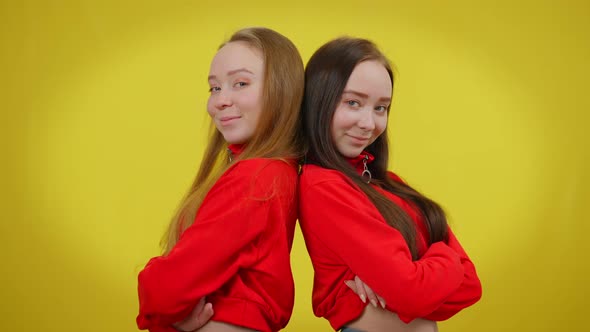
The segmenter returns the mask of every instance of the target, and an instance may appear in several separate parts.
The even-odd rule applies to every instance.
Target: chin
[[[229,144],[243,144],[248,142],[245,140],[239,139],[235,139],[225,138],[225,141]]]
[[[342,155],[347,158],[355,158],[361,154],[362,150],[347,150],[345,151],[340,152],[341,154]]]
[[[245,135],[238,135],[230,133],[222,133],[223,136],[226,142],[230,144],[243,144],[248,142],[249,138]]]

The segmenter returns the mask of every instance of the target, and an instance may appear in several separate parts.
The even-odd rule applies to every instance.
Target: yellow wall
[[[447,207],[454,229],[477,265],[485,289],[481,302],[441,325],[441,331],[539,331],[580,330],[587,311],[590,220],[585,210],[590,202],[589,151],[590,4],[586,1],[532,1],[528,3],[456,1],[387,1],[374,5],[342,1],[302,1],[276,5],[276,1],[254,2],[200,1],[0,1],[0,145],[2,149],[1,178],[0,331],[134,331],[137,310],[136,274],[149,257],[158,253],[158,241],[169,216],[194,175],[202,153],[205,135],[206,72],[217,45],[238,28],[254,25],[268,26],[286,35],[298,45],[305,61],[320,44],[343,33],[374,39],[394,61],[400,73],[391,120],[394,168],[412,183]],[[310,298],[312,270],[299,232],[292,255],[297,287],[296,308],[288,331],[330,331],[326,322],[311,315]]]

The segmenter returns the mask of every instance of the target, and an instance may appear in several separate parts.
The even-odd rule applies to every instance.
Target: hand
[[[353,292],[359,296],[363,303],[366,303],[366,299],[369,299],[372,305],[377,309],[377,300],[384,310],[386,306],[385,300],[381,297],[373,292],[374,291],[357,276],[356,275],[354,280],[346,280],[344,281],[347,286],[352,289]]]
[[[204,296],[197,304],[192,311],[189,316],[184,319],[183,321],[173,324],[173,327],[180,331],[188,332],[189,331],[194,331],[200,328],[206,324],[214,314],[213,308],[211,303],[206,303]]]

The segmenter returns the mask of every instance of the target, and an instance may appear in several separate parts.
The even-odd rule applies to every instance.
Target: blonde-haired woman
[[[289,258],[297,212],[296,192],[297,176],[297,160],[301,155],[301,145],[297,125],[304,86],[304,71],[301,57],[292,42],[277,32],[264,28],[247,28],[237,32],[219,50],[212,61],[208,78],[210,91],[207,110],[215,126],[197,176],[163,238],[164,254],[150,260],[138,277],[140,310],[137,322],[139,328],[154,331],[186,331],[198,329],[202,331],[277,331],[285,327],[290,317],[294,301],[294,287]]]

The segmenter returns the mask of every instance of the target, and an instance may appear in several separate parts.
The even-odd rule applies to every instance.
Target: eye
[[[248,85],[250,85],[246,82],[240,81],[234,84],[235,87],[240,87],[238,88],[244,87]]]
[[[214,87],[210,87],[209,92],[212,93],[217,92],[221,90],[221,88],[216,86],[212,86]]]
[[[360,103],[358,101],[354,100],[349,100],[345,102],[348,106],[355,108],[356,108],[360,107]]]
[[[377,106],[375,109],[376,111],[381,112],[387,112],[388,108],[387,106],[381,105],[382,106]]]

